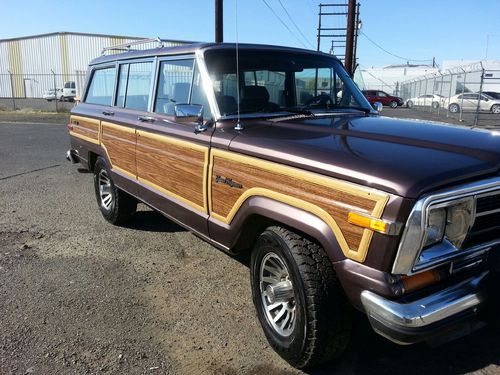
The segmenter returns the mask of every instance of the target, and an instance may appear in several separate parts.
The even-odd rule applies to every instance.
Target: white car
[[[49,89],[44,93],[42,97],[48,101],[57,100],[62,100],[63,96],[63,90],[61,89]]]
[[[414,106],[431,106],[436,109],[443,106],[445,101],[445,97],[442,96],[437,94],[424,94],[426,95],[421,95],[417,97],[411,98],[406,101],[406,106],[407,108],[411,108]]]
[[[61,100],[64,101],[73,101],[76,96],[76,86],[74,81],[66,81],[62,90],[63,95]]]
[[[476,111],[479,102],[479,111],[489,111],[495,114],[500,114],[500,100],[494,98],[486,94],[481,94],[481,99],[479,93],[465,93],[450,97],[446,102],[450,113],[457,113],[461,111]]]

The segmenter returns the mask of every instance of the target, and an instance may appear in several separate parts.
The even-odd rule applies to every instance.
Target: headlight
[[[474,203],[473,197],[457,201],[452,201],[429,208],[427,218],[427,223],[423,245],[424,249],[430,246],[441,242],[445,240],[449,241],[456,249],[460,249],[465,239],[468,232],[472,226]]]
[[[459,252],[474,222],[475,212],[475,201],[473,195],[460,199],[441,201],[419,201],[410,216],[406,225],[393,269],[394,274],[406,274],[422,270],[443,262]]]
[[[437,208],[429,210],[428,221],[426,228],[424,243],[423,247],[425,248],[431,245],[438,243],[442,241],[446,226],[446,215],[447,213],[445,208]]]

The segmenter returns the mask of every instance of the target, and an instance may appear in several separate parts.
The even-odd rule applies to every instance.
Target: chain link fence
[[[426,75],[400,83],[400,94],[408,108],[431,112],[440,116],[450,117],[460,122],[464,122],[483,127],[500,127],[500,66],[487,67],[482,62],[464,67],[459,67]]]
[[[0,74],[0,110],[21,110],[21,109],[62,112],[67,111],[73,106],[76,98],[80,98],[82,93],[83,87],[85,82],[86,72],[78,72],[75,74],[61,74],[53,72],[49,74],[14,74],[9,72],[8,74]]]

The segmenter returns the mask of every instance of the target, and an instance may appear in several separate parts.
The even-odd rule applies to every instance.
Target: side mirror
[[[380,113],[383,109],[383,107],[382,103],[378,102],[374,102],[372,105],[372,106],[376,111]]]
[[[203,105],[193,104],[177,104],[174,109],[175,113],[175,122],[182,123],[197,123],[195,130],[196,133],[207,131],[207,127],[203,123]]]

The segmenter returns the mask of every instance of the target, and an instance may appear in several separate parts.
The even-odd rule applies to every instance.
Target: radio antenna
[[[239,41],[238,34],[238,0],[235,0],[235,7],[236,39],[235,49],[236,51],[236,80],[237,102],[237,123],[233,130],[240,131],[244,129],[240,121],[240,89],[239,66],[239,50],[238,39]]]

